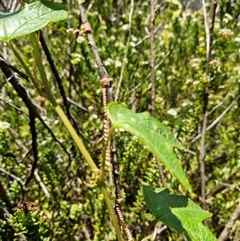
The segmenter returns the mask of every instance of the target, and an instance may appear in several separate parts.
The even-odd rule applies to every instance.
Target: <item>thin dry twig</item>
[[[206,131],[209,131],[210,130],[223,118],[229,111],[238,100],[240,97],[240,95],[238,95],[230,104],[221,114],[221,115],[218,116],[206,129]],[[201,134],[197,135],[194,139],[193,138],[191,142],[194,142],[198,140],[201,136]]]
[[[47,198],[50,198],[50,195],[47,189],[39,175],[37,169],[35,169],[34,174],[34,176],[37,182],[38,182],[44,193]]]
[[[117,102],[120,91],[123,78],[123,76],[125,68],[127,61],[127,57],[130,44],[131,36],[132,21],[132,17],[134,8],[134,2],[135,1],[131,0],[130,8],[129,19],[129,31],[128,38],[127,40],[125,53],[123,58],[121,70],[119,79],[117,87],[115,92],[115,96],[114,101]]]
[[[156,90],[155,71],[155,59],[154,40],[155,20],[155,6],[156,2],[155,0],[151,0],[150,7],[150,71],[151,91],[151,104],[150,108],[151,114],[154,118],[156,115]],[[159,159],[156,158],[156,160],[158,167],[159,173],[163,186],[165,186],[166,188],[167,184],[166,179],[164,175],[162,166],[159,160]]]
[[[136,47],[137,47],[150,38],[150,34],[146,35],[146,36],[141,39],[143,40],[141,40],[133,46]],[[154,33],[157,33],[160,29],[162,27],[162,23],[161,23],[158,25],[159,26],[155,28]]]
[[[134,92],[141,87],[144,83],[144,81],[141,82],[131,89],[130,90],[126,90],[125,96],[132,94]],[[164,57],[162,58],[160,62],[155,65],[155,70],[159,69],[159,68],[162,64],[167,58],[171,53],[171,51],[168,51]],[[150,77],[151,73],[150,73],[145,77],[142,79],[148,79]],[[132,103],[134,101],[133,99]],[[155,34],[155,31],[154,32]]]
[[[207,203],[211,203],[215,198],[215,197],[219,192],[222,195],[226,194],[228,192],[232,191],[237,188],[237,185],[235,184],[222,183],[218,185],[221,185],[219,186],[209,194],[208,193],[209,198],[207,199],[206,200]]]
[[[22,193],[21,202],[23,202],[24,196],[24,189],[26,186],[24,182],[18,177],[2,168],[0,168],[0,172],[1,172],[12,178],[12,179],[17,181],[19,184],[21,188]],[[33,174],[36,180],[39,184],[43,191],[47,198],[48,197],[49,199],[50,195],[46,187],[42,181],[38,173],[37,169],[34,168]],[[25,159],[27,155],[27,154],[31,151],[27,151],[27,152],[24,157]],[[23,147],[26,149],[28,149],[25,146]]]
[[[206,185],[205,164],[205,139],[206,135],[207,119],[208,115],[207,111],[208,99],[208,94],[206,89],[205,87],[204,94],[203,93],[204,97],[203,115],[203,119],[201,131],[200,149],[199,152],[200,173],[201,177],[201,200],[203,205],[203,209],[206,209]],[[209,73],[210,53],[210,30],[208,22],[206,6],[205,5],[205,0],[202,0],[204,22],[206,37],[206,65],[205,78],[210,79]]]
[[[240,215],[240,200],[239,203],[231,217],[229,221],[223,230],[218,239],[218,241],[224,241],[228,239],[229,235],[234,224],[239,217]]]
[[[240,241],[240,234],[239,236],[240,232],[240,223],[239,223],[236,229],[235,235],[233,241]]]
[[[6,175],[10,177],[14,180],[18,182],[17,183],[20,185],[21,191],[21,201],[23,201],[24,195],[24,188],[25,186],[22,180],[18,177],[2,168],[0,168],[0,171]]]
[[[143,241],[152,240],[156,240],[157,235],[161,234],[163,231],[167,229],[167,226],[165,225],[160,224],[162,223],[156,223],[154,230],[155,231],[151,234],[140,240]]]
[[[3,99],[0,95],[0,101],[1,101],[13,108],[18,112],[26,116],[27,118],[28,116],[28,114],[26,113],[20,108],[11,103],[7,100],[4,98]]]
[[[138,46],[150,38],[150,34],[147,28],[146,27],[148,23],[151,16],[150,14],[146,19],[145,22],[145,30],[147,33],[147,35],[142,38],[139,42],[134,45],[134,47],[137,47]],[[154,12],[155,12],[155,17],[154,21],[156,19],[157,15],[157,13],[159,13],[163,7],[166,2],[167,1],[163,0],[160,4],[157,5]],[[159,31],[162,26],[163,28],[162,22],[155,28],[154,33],[154,34],[158,32]]]
[[[0,167],[0,171],[2,172],[13,179],[17,181],[20,185],[23,190],[24,185],[23,181],[18,177],[11,173]]]
[[[83,106],[73,100],[68,97],[67,96],[67,101],[80,109],[86,112],[88,112],[88,110]]]
[[[154,37],[155,19],[155,10],[154,12],[155,4],[155,0],[151,0],[150,7],[150,12],[151,17],[150,26],[150,71],[151,89],[151,114],[154,118],[156,115],[156,104],[155,100],[156,96],[155,75],[155,60],[154,41]]]
[[[205,0],[202,0],[202,9],[203,13],[205,30],[206,38],[206,63],[205,78],[206,78],[208,82],[205,87],[203,93],[203,116],[201,132],[201,136],[199,152],[200,173],[201,177],[201,198],[203,209],[206,209],[206,184],[205,163],[205,158],[206,152],[205,145],[206,131],[208,119],[208,99],[209,101],[208,92],[208,84],[210,80],[210,64],[211,58],[212,42],[212,38],[214,26],[217,1],[215,1],[212,5],[212,11],[211,26],[209,25]]]

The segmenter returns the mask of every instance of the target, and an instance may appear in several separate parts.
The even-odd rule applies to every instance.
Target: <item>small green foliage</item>
[[[34,203],[27,203],[23,204],[22,204],[17,208],[15,208],[15,211],[13,215],[10,215],[10,217],[8,220],[11,225],[14,229],[15,231],[14,236],[18,237],[18,236],[22,235],[26,236],[28,241],[48,241],[50,240],[49,235],[49,222],[48,222],[46,217],[43,213],[42,211],[38,210]]]

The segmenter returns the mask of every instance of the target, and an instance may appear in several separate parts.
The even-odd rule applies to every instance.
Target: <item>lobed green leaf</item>
[[[194,241],[203,241],[201,240],[215,241],[217,240],[210,230],[203,225],[202,222],[203,220],[212,216],[212,214],[204,210],[192,201],[186,197],[181,195],[176,195],[170,194],[169,190],[164,188],[154,190],[152,187],[143,186],[143,192],[144,198],[150,211],[157,219],[176,231],[185,235],[189,240]]]

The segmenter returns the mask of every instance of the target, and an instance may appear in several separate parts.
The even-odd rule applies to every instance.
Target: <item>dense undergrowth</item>
[[[156,119],[167,125],[186,149],[176,151],[182,166],[189,179],[195,194],[192,199],[201,206],[205,203],[206,209],[214,215],[205,223],[215,235],[219,236],[238,205],[239,199],[240,138],[239,117],[240,37],[239,18],[240,5],[235,1],[227,1],[221,0],[218,4],[212,36],[212,53],[209,65],[209,74],[210,78],[206,78],[206,35],[202,10],[197,11],[183,10],[169,0],[156,12],[154,41],[156,90]],[[96,187],[96,176],[90,169],[49,102],[36,92],[31,82],[21,79],[30,96],[41,109],[41,115],[56,137],[66,149],[56,142],[39,120],[36,124],[38,152],[37,174],[30,180],[23,193],[21,187],[28,177],[33,162],[32,149],[32,136],[29,130],[28,110],[9,83],[1,75],[0,80],[1,91],[0,100],[1,123],[0,130],[0,205],[21,218],[16,212],[36,212],[31,217],[41,221],[33,226],[34,220],[29,221],[33,230],[28,240],[115,240],[115,232],[110,222],[103,194]],[[151,111],[150,51],[149,42],[150,7],[148,1],[91,1],[86,1],[85,5],[101,59],[109,75],[113,78],[114,90],[116,101],[136,112]],[[67,21],[50,24],[42,31],[62,81],[62,85],[68,98],[67,105],[63,102],[61,93],[44,55],[43,63],[49,77],[51,90],[64,110],[69,109],[74,125],[97,165],[101,167],[103,146],[103,116],[101,90],[97,68],[85,36],[65,32],[71,28],[77,29],[79,25],[79,16],[78,5],[74,0],[69,6],[69,17]],[[163,168],[162,178],[155,158],[136,139],[120,129],[116,133],[117,150],[123,199],[122,208],[126,221],[133,235],[137,240],[154,219],[148,210],[143,199],[142,185],[146,184],[156,187],[163,187],[164,179],[169,189],[175,193],[187,195],[184,189],[168,171]],[[202,122],[204,109],[207,113],[207,128],[204,138],[206,195],[203,201],[201,189],[200,156]],[[33,69],[34,61],[28,38],[24,37],[13,41],[29,66]],[[182,240],[182,236],[167,228],[154,240]],[[10,226],[0,219],[0,235],[3,240],[13,240]],[[1,45],[1,52],[6,51],[12,65],[22,68],[10,50]],[[237,234],[240,224],[238,219],[231,229],[229,240],[239,240]],[[23,201],[34,205],[27,208],[14,209]],[[23,225],[23,234],[28,224],[26,219],[14,221]],[[114,194],[111,190],[113,179],[106,172],[110,193]],[[210,20],[211,7],[208,11]],[[22,227],[16,226],[20,232]]]

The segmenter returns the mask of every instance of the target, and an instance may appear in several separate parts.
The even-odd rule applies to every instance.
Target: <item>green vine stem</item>
[[[70,122],[62,110],[59,106],[55,106],[56,111],[62,120],[78,147],[90,166],[95,173],[96,171],[99,175],[98,177],[99,179],[98,184],[100,187],[104,196],[104,198],[108,208],[116,233],[118,240],[123,241],[123,240],[118,222],[116,218],[115,212],[109,196],[104,183],[103,177],[100,170],[97,167],[91,157],[89,153],[86,149],[84,145],[79,137],[73,128]]]
[[[124,241],[121,232],[115,213],[114,209],[103,179],[104,176],[101,174],[101,170],[97,167],[91,156],[84,145],[81,139],[77,134],[72,125],[60,106],[57,103],[53,95],[52,95],[49,83],[47,79],[45,71],[43,66],[39,48],[39,45],[36,33],[30,34],[30,38],[33,49],[33,55],[35,63],[40,73],[41,78],[45,93],[47,97],[55,109],[58,115],[69,132],[79,149],[82,154],[91,168],[96,174],[98,178],[98,185],[101,189],[104,196],[105,201],[116,232],[117,239],[120,241]],[[31,81],[36,81],[36,80],[27,67],[22,59],[20,55],[17,51],[13,51],[15,55],[19,60],[21,59],[20,63],[22,64],[25,70],[29,74]]]
[[[57,105],[57,103],[51,92],[51,91],[46,75],[42,61],[41,57],[40,52],[39,42],[36,36],[36,34],[35,32],[30,34],[30,39],[33,49],[34,64],[37,66],[40,73],[41,78],[44,89],[46,96],[55,108]]]
[[[99,174],[100,170],[98,168],[87,150],[84,145],[82,141],[74,129],[69,120],[63,111],[60,106],[56,106],[55,109],[57,113],[63,122],[65,126],[71,135],[76,144],[86,160],[91,168],[95,173]]]
[[[21,54],[18,52],[16,47],[10,42],[7,42],[8,46],[13,52],[15,56],[18,60],[24,69],[27,75],[30,79],[40,95],[42,96],[44,95],[41,88],[40,83],[37,82],[39,81],[37,81],[27,65],[25,63],[22,57],[21,58]]]
[[[101,187],[102,193],[103,193],[106,204],[110,214],[110,216],[112,219],[113,225],[115,229],[116,233],[116,234],[118,241],[124,241],[123,237],[122,236],[120,228],[116,217],[115,212],[113,208],[113,205],[111,201],[105,186],[104,182],[100,181],[99,180],[99,184]]]

